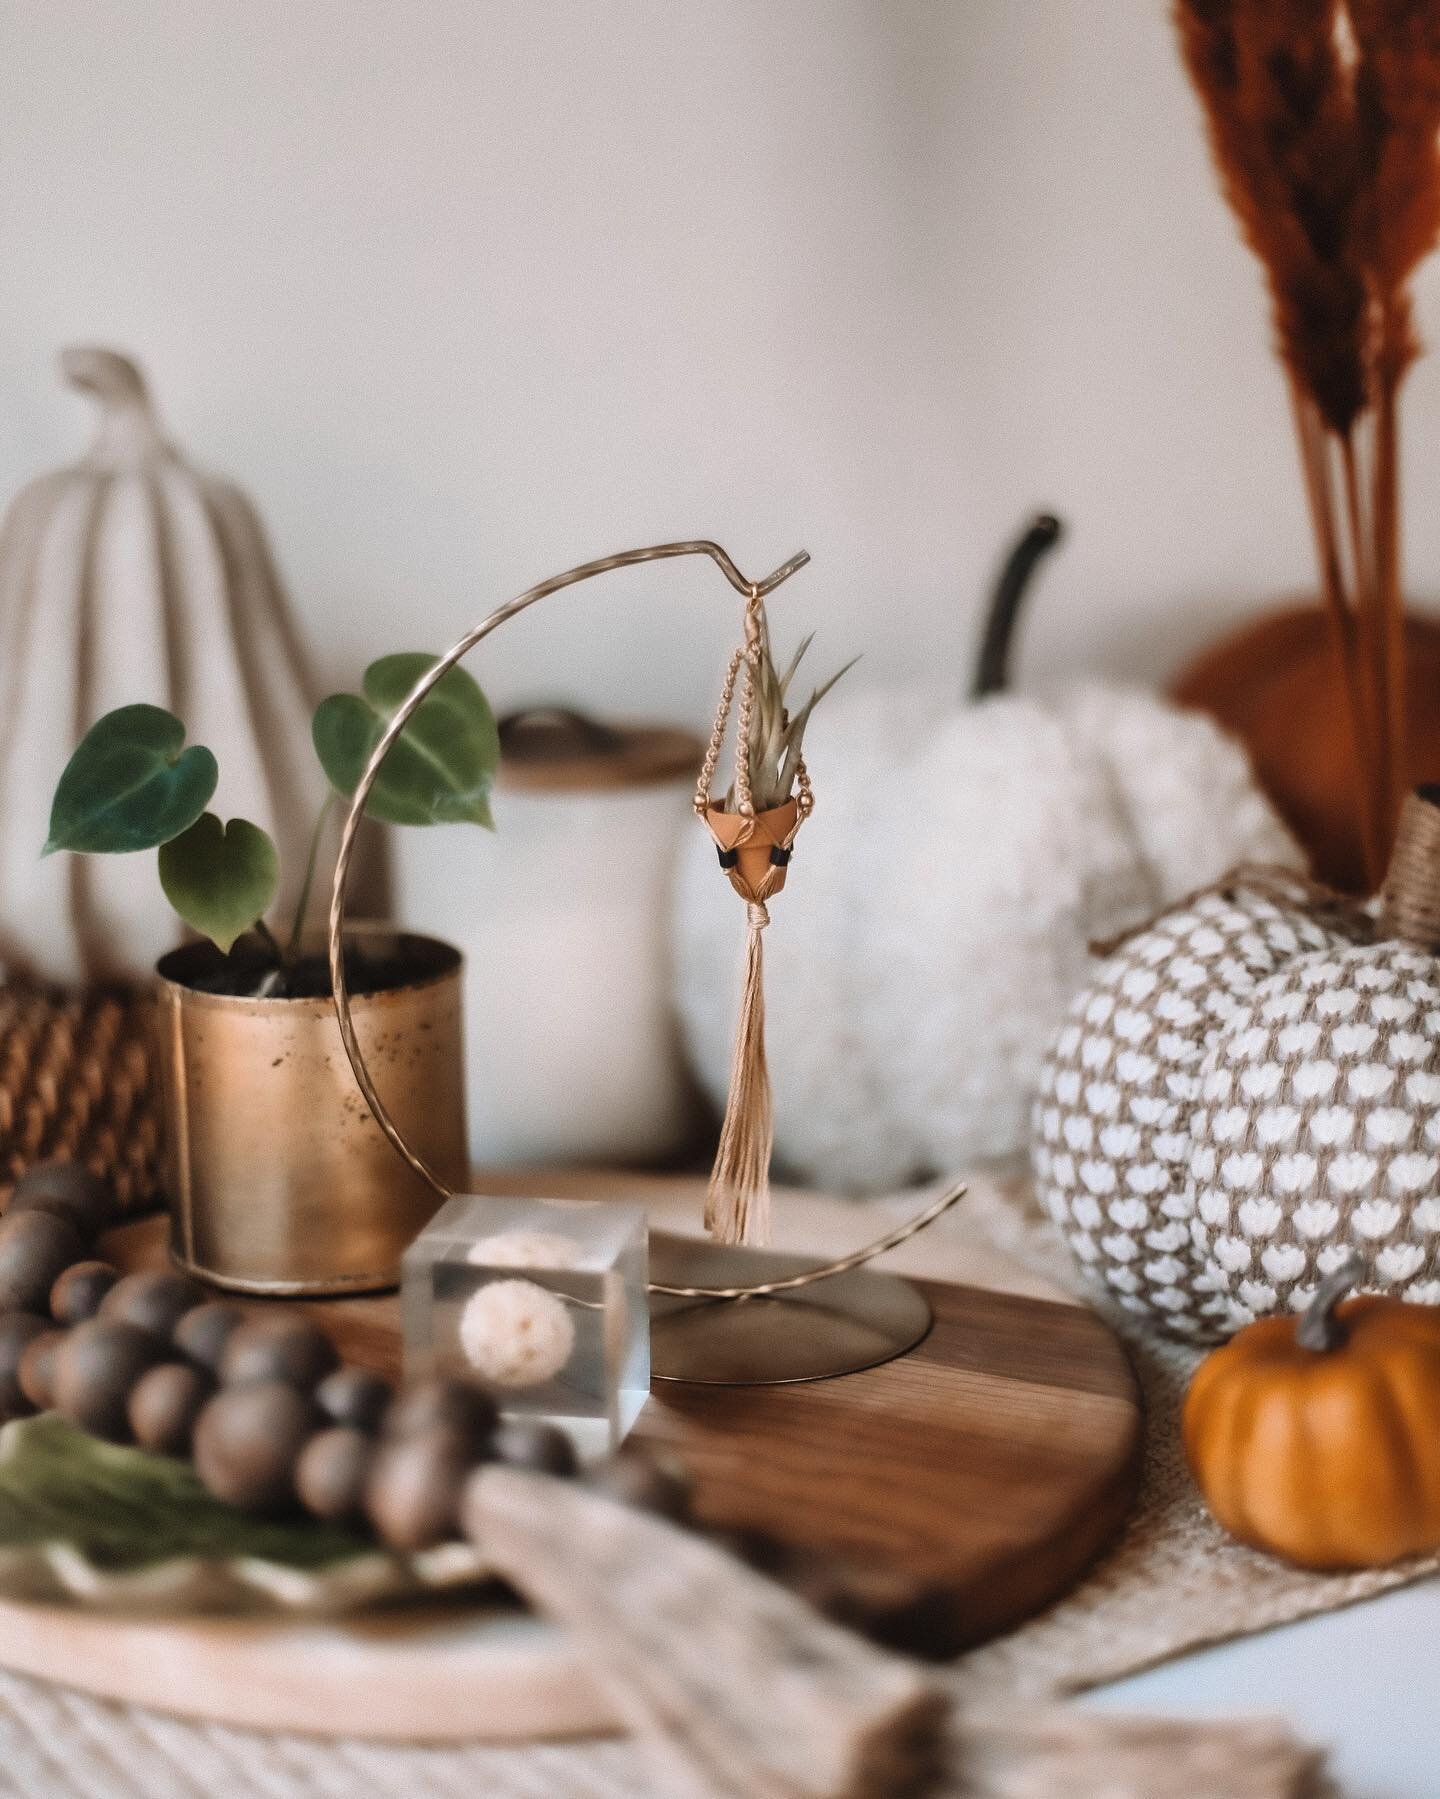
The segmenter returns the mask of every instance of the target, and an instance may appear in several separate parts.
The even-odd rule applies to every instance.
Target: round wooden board
[[[1098,1318],[940,1225],[886,1261],[919,1280],[936,1316],[930,1335],[910,1354],[876,1369],[816,1383],[761,1388],[657,1385],[636,1432],[680,1457],[694,1476],[699,1516],[718,1527],[755,1529],[883,1577],[905,1595],[898,1612],[909,1647],[940,1656],[999,1633],[1066,1590],[1120,1526],[1138,1481],[1142,1420],[1138,1390],[1121,1345]],[[561,1632],[512,1611],[436,1608],[333,1623],[198,1618],[141,1619],[0,1603],[0,1664],[134,1704],[259,1728],[416,1741],[495,1740],[598,1733],[619,1723]],[[694,1225],[699,1185],[687,1180],[571,1173],[487,1176],[482,1191],[645,1198],[657,1226]],[[781,1198],[779,1246],[835,1254],[875,1233],[875,1213],[808,1195]],[[355,1362],[393,1372],[398,1358],[398,1307],[393,1297],[312,1304]],[[108,1253],[134,1267],[164,1260],[163,1233],[154,1221],[114,1233]]]

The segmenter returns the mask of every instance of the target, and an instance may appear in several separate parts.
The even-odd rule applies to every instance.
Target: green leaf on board
[[[187,831],[160,847],[159,874],[164,894],[180,917],[227,954],[238,936],[257,922],[273,902],[279,879],[279,861],[274,843],[263,830],[241,817],[230,820],[227,826],[214,814],[206,811]]]
[[[185,832],[203,812],[215,790],[219,773],[213,753],[201,746],[184,747],[185,727],[172,713],[151,705],[135,704],[107,713],[87,732],[62,773],[53,802],[49,832],[42,854],[65,850],[93,853],[129,853],[154,848]]]
[[[373,1552],[373,1545],[360,1535],[312,1520],[276,1521],[252,1517],[210,1497],[188,1463],[96,1441],[53,1414],[8,1424],[0,1435],[0,1549],[61,1543],[80,1551],[94,1566],[116,1572],[145,1568],[179,1557],[256,1558],[301,1569],[315,1569]]]
[[[368,798],[367,813],[390,824],[415,825],[467,822],[493,829],[490,795],[500,755],[498,731],[486,697],[468,673],[458,667],[448,671],[422,703],[390,751]],[[352,795],[383,731],[419,679],[438,659],[423,653],[399,653],[378,660],[365,671],[362,696],[339,694],[324,700],[315,713],[312,732],[316,753],[329,780],[342,795]]]

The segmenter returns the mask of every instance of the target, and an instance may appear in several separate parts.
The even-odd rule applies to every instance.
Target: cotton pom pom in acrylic
[[[555,1378],[568,1363],[575,1344],[575,1325],[562,1299],[529,1280],[509,1279],[487,1283],[466,1302],[459,1323],[459,1340],[468,1363],[485,1381],[510,1389],[535,1387]]]

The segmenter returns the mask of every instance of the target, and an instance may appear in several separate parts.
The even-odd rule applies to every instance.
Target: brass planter
[[[438,1208],[437,1195],[397,1155],[371,1116],[347,1061],[331,998],[252,998],[205,992],[187,984],[215,959],[211,946],[193,943],[160,959],[157,1017],[165,1099],[165,1185],[172,1211],[172,1253],[178,1264],[206,1281],[239,1292],[274,1295],[316,1295],[381,1290],[398,1285],[401,1254]],[[352,996],[354,1024],[386,1104],[408,1139],[453,1187],[464,1188],[467,1174],[459,952],[438,940],[362,925],[346,933],[382,948],[387,939],[417,957],[420,974],[408,985]]]

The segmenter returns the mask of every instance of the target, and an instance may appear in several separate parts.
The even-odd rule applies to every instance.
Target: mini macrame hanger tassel
[[[757,677],[765,638],[763,604],[753,588],[746,605],[745,642],[731,657],[693,805],[714,838],[721,866],[735,891],[746,901],[748,932],[741,1004],[733,1052],[727,1105],[707,1197],[705,1224],[712,1236],[725,1243],[762,1244],[769,1240],[769,1173],[773,1147],[773,1104],[764,1044],[763,933],[769,922],[767,901],[783,888],[795,834],[813,807],[813,794],[803,761],[796,766],[796,792],[777,807],[757,812],[750,787],[749,746]],[[736,724],[735,812],[711,803],[711,792],[737,683],[741,686]]]

